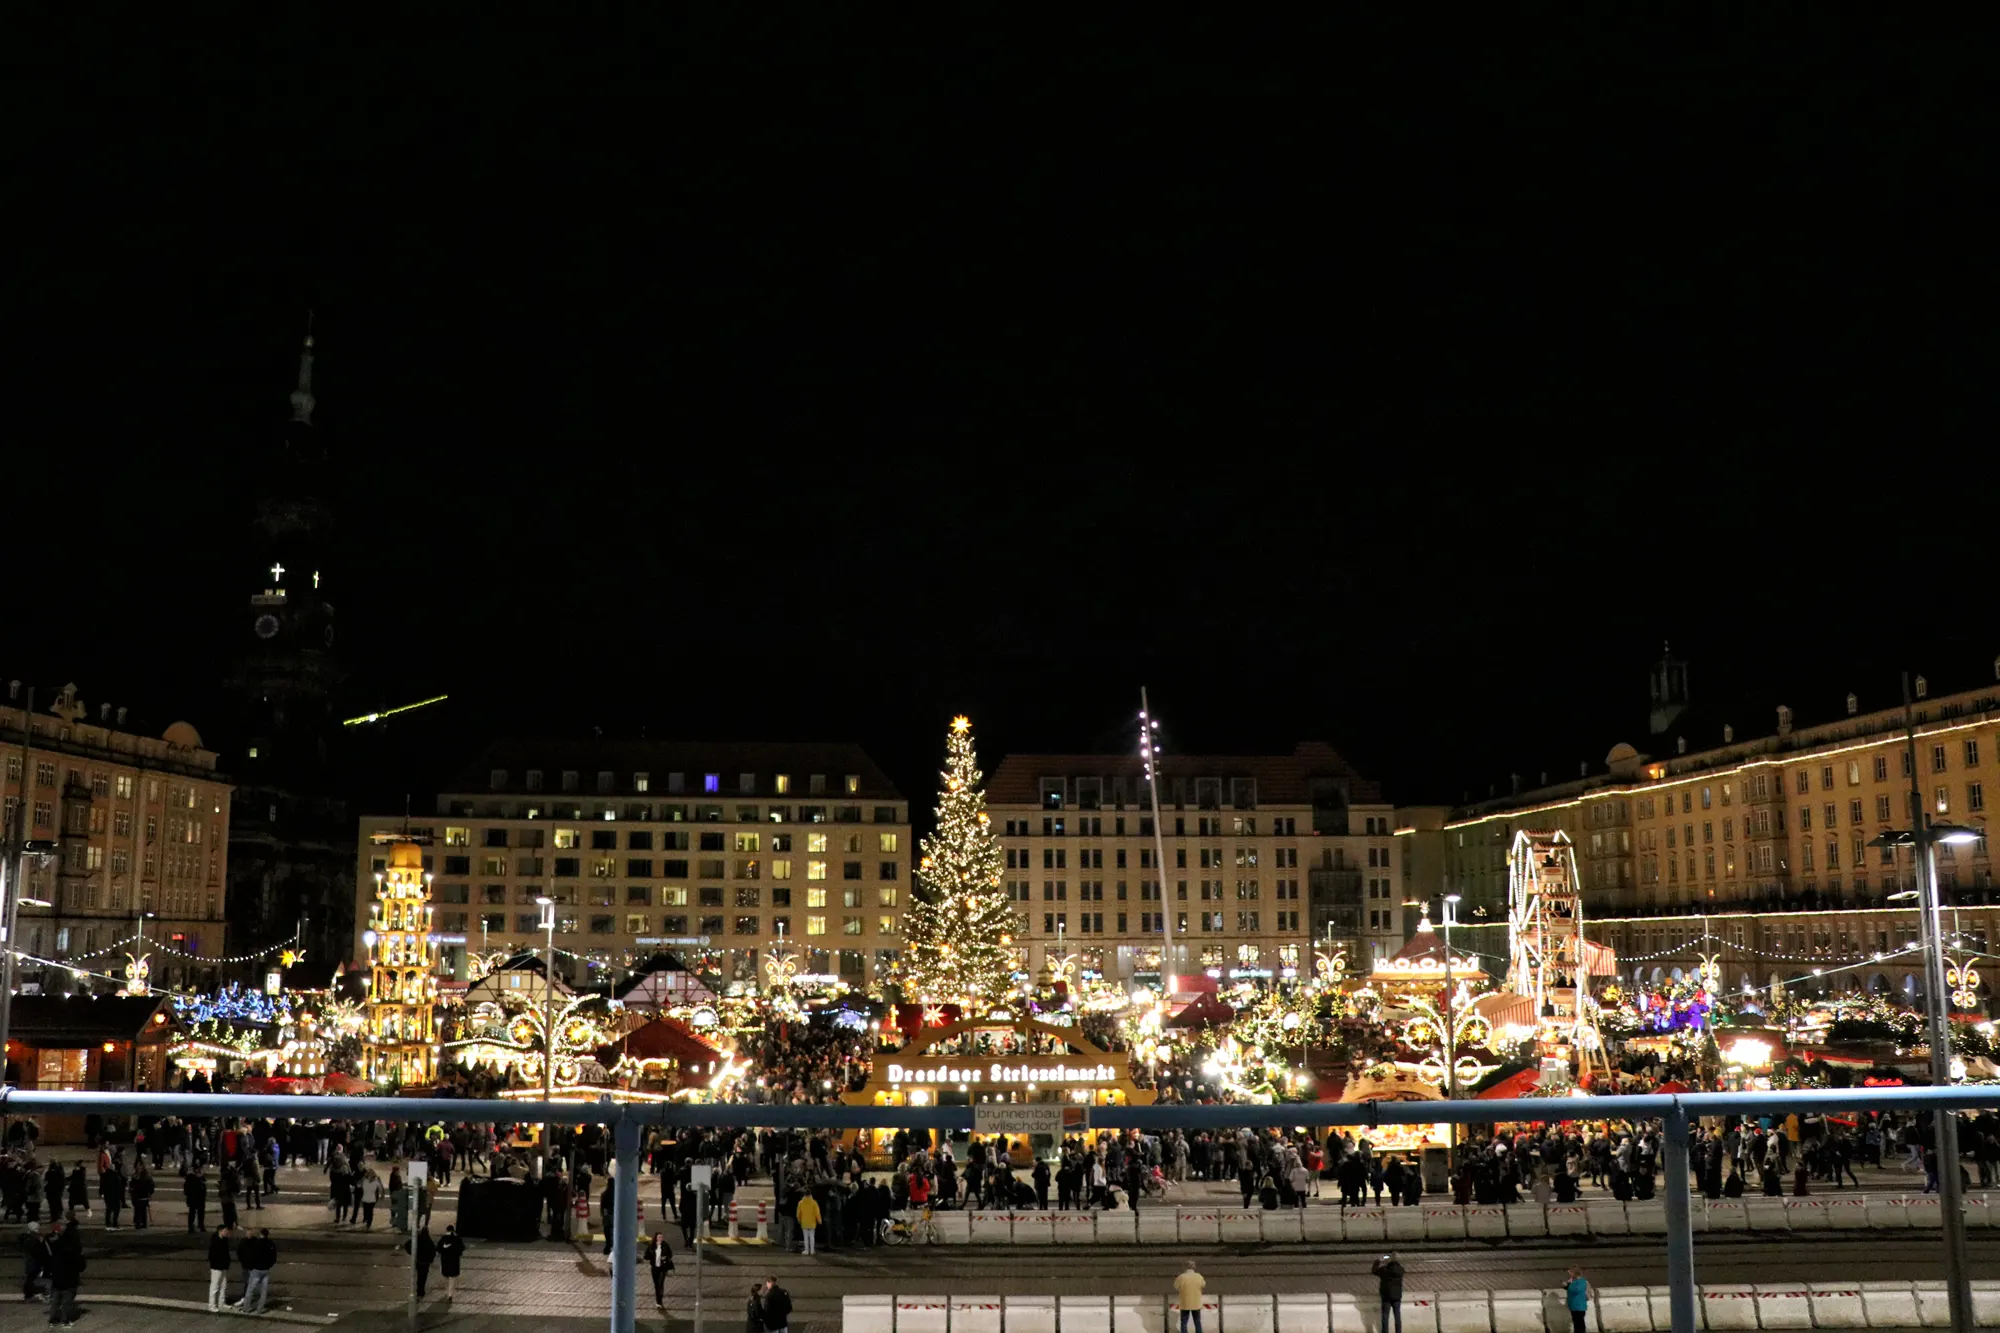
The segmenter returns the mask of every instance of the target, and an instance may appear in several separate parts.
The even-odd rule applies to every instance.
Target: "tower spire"
[[[314,338],[312,332],[314,312],[308,309],[308,324],[300,357],[298,383],[290,398],[293,409],[293,421],[310,425],[316,401],[312,392],[312,381],[314,354]]]

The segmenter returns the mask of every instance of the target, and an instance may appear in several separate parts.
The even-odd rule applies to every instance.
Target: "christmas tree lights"
[[[959,715],[952,723],[936,813],[937,831],[923,840],[916,875],[917,885],[906,920],[907,946],[902,967],[903,985],[908,999],[932,1004],[954,1002],[976,1007],[1003,1001],[1012,989],[1014,915],[1002,882],[1003,852],[991,829],[968,718]]]

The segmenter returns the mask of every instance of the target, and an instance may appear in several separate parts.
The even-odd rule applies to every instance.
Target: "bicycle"
[[[884,1220],[881,1225],[883,1243],[891,1245],[907,1245],[916,1243],[920,1235],[926,1244],[939,1244],[940,1238],[931,1207],[925,1206],[919,1215],[913,1216],[909,1210],[905,1210],[893,1218]]]

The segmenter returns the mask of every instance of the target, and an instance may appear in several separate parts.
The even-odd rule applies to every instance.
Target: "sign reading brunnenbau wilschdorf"
[[[1064,1107],[1056,1104],[1045,1105],[989,1103],[975,1105],[974,1132],[982,1134],[1009,1135],[1047,1134],[1060,1137],[1064,1132]]]
[[[962,1065],[940,1062],[935,1064],[911,1065],[892,1063],[888,1065],[888,1078],[893,1083],[928,1083],[978,1085],[1022,1084],[1105,1083],[1124,1077],[1124,1073],[1106,1064],[1084,1065],[1061,1064],[1049,1065],[991,1063],[986,1065]]]

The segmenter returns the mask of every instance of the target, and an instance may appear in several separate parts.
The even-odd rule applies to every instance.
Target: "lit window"
[[[790,777],[786,774],[777,774],[774,778],[774,792],[779,795],[790,794]]]
[[[858,775],[849,774],[844,777],[844,788],[846,793],[851,794],[859,793],[860,780]]]
[[[864,918],[856,916],[844,916],[843,921],[842,934],[852,936],[858,936],[864,933]]]
[[[882,907],[895,907],[899,905],[899,890],[895,888],[879,888],[878,893],[878,905]]]
[[[892,832],[879,834],[880,851],[886,853],[893,853],[899,851],[899,834]]]
[[[649,791],[649,775],[645,773],[634,774],[633,785],[635,792],[643,793]]]
[[[740,832],[735,835],[735,850],[739,853],[755,853],[760,851],[760,834],[753,832]]]
[[[883,915],[878,918],[878,934],[886,936],[897,934],[897,918],[891,915]]]
[[[716,773],[709,773],[704,775],[703,784],[703,790],[707,793],[715,793],[719,792],[720,775]]]
[[[781,858],[770,861],[771,873],[771,878],[780,880],[789,879],[792,874],[792,861],[788,858]]]
[[[806,919],[806,933],[810,936],[821,936],[826,934],[826,917],[821,915],[809,915]]]
[[[807,880],[812,881],[824,881],[827,877],[828,862],[819,860],[808,860],[807,867]]]
[[[806,905],[810,908],[823,908],[827,906],[827,898],[828,890],[822,888],[806,890],[807,901]]]
[[[823,853],[829,850],[828,834],[821,832],[812,832],[807,834],[807,851]]]

